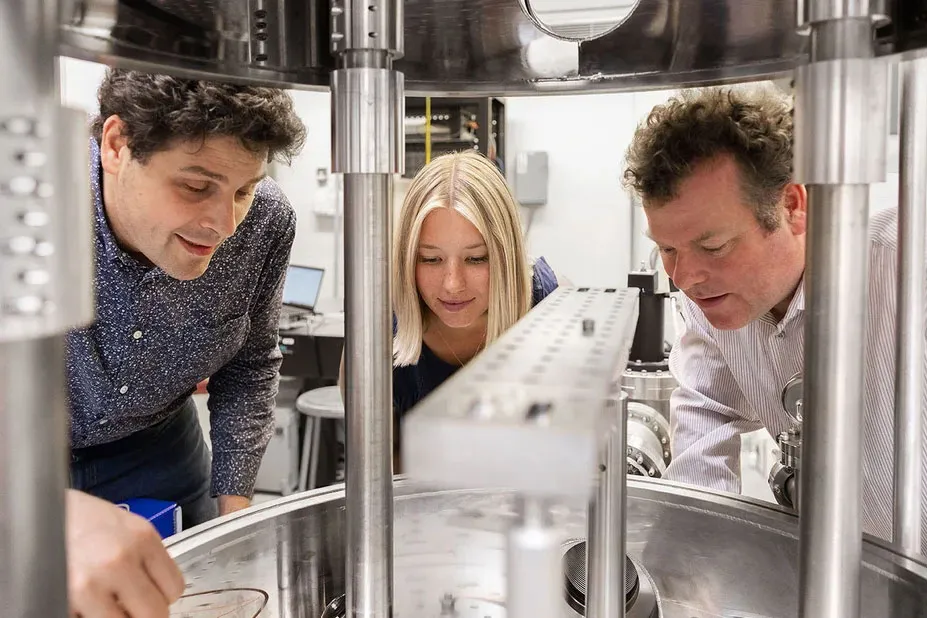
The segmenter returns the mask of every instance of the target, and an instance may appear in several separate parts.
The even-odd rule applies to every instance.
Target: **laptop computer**
[[[287,270],[283,295],[281,313],[281,322],[292,322],[315,313],[315,307],[320,293],[324,269],[297,265],[289,265]]]

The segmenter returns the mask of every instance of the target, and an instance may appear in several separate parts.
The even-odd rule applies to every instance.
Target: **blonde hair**
[[[394,339],[394,367],[416,364],[421,354],[425,318],[424,303],[419,294],[415,277],[421,228],[427,215],[439,208],[452,208],[476,227],[487,245],[490,276],[486,344],[491,343],[527,313],[531,306],[532,290],[532,269],[528,261],[518,207],[503,177],[493,163],[473,150],[443,155],[434,159],[419,172],[412,181],[402,206],[394,238],[392,288],[397,327]]]

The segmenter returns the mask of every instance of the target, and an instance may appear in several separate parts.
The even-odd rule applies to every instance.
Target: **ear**
[[[807,227],[807,191],[803,184],[790,184],[785,187],[783,195],[783,205],[786,211],[786,223],[793,235],[801,235],[805,234]]]
[[[107,118],[103,124],[100,147],[101,157],[101,166],[106,173],[113,175],[118,174],[122,164],[132,156],[127,144],[127,138],[124,134],[124,123],[118,116],[114,115]]]

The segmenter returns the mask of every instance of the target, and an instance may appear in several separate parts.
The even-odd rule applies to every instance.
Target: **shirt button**
[[[132,335],[135,340],[139,339],[143,336],[143,332],[140,330],[136,330]]]
[[[123,394],[127,393],[128,389],[128,387],[127,385],[123,385],[119,390],[120,393]]]

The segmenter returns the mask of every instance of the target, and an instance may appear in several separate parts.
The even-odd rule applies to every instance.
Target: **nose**
[[[675,255],[663,257],[664,268],[677,288],[681,290],[686,290],[703,283],[707,280],[707,273],[701,266],[696,258],[690,255],[681,255],[678,251]]]
[[[204,218],[201,224],[202,226],[211,230],[223,240],[231,236],[237,228],[235,204],[234,199],[229,200],[225,199],[218,199],[211,203],[205,214]]]
[[[463,291],[466,287],[466,283],[462,265],[457,260],[449,260],[444,275],[443,285],[446,292],[453,294]]]

